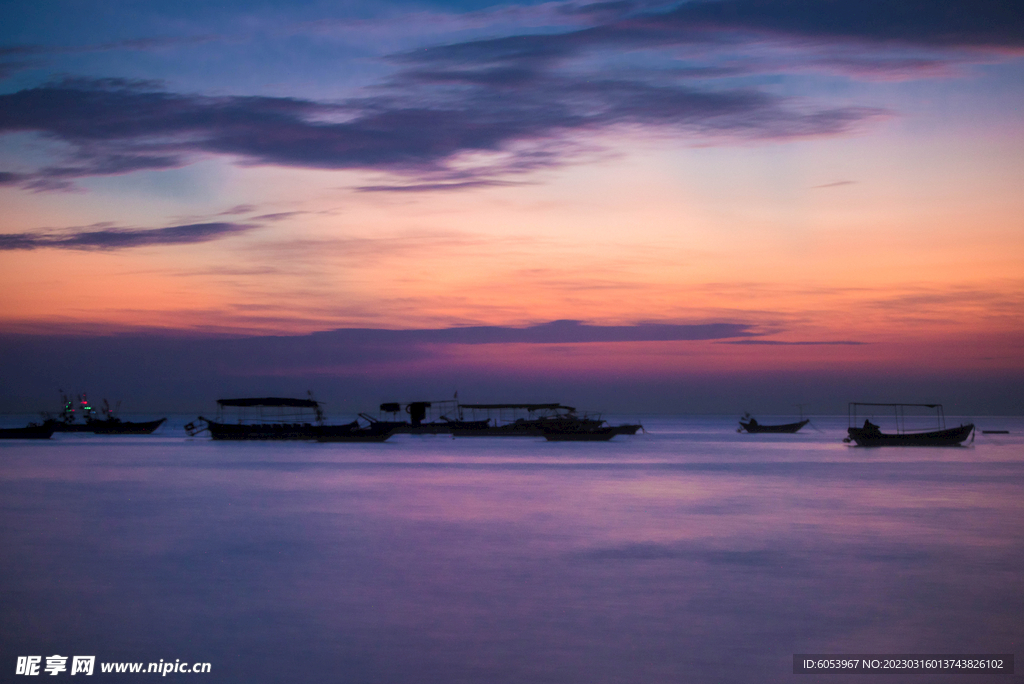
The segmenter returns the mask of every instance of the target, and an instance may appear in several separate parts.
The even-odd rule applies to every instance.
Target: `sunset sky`
[[[939,401],[966,413],[1024,413],[1024,3],[989,0],[758,0],[563,2],[153,2],[49,0],[0,4],[0,348],[5,379],[0,411],[55,408],[58,388],[122,398],[137,410],[192,410],[230,393],[303,394],[310,388],[342,410],[459,393],[467,401],[594,401],[594,409],[679,412],[788,411],[799,401],[813,411],[845,411],[846,401]]]

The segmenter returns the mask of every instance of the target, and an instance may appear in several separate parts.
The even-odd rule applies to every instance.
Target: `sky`
[[[848,401],[940,401],[950,412],[1024,414],[1024,11],[1024,3],[987,0],[747,0],[556,2],[158,2],[46,0],[0,4],[0,411],[59,409],[59,390],[108,395],[136,411],[192,411],[232,394],[314,394],[342,413],[397,400],[461,397],[466,401],[558,401],[618,412],[733,413],[844,412]]]

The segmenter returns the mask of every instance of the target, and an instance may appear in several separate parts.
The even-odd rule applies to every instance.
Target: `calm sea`
[[[209,662],[210,674],[167,674],[168,682],[527,683],[850,682],[851,675],[793,675],[793,653],[1024,653],[1024,418],[982,418],[979,428],[1010,430],[1008,435],[980,435],[966,448],[852,448],[842,444],[847,418],[818,417],[798,435],[740,435],[733,417],[643,418],[648,433],[592,444],[548,443],[540,439],[455,439],[445,436],[398,436],[383,444],[227,443],[187,438],[181,426],[191,417],[175,417],[152,436],[58,435],[46,442],[0,442],[0,681],[32,681],[15,675],[17,656],[95,655],[95,682],[153,681],[156,674],[101,674],[100,662]],[[885,682],[1006,682],[1005,675],[883,675]]]

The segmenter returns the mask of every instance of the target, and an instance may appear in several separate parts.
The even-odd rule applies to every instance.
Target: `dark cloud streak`
[[[159,89],[151,84],[110,79],[95,81],[69,80],[0,96],[0,133],[33,131],[71,144],[77,149],[70,164],[43,168],[22,183],[37,190],[63,186],[72,178],[179,167],[201,154],[216,153],[239,157],[243,163],[329,169],[375,169],[413,176],[425,183],[486,181],[495,174],[519,173],[565,162],[557,150],[574,134],[605,130],[618,125],[668,127],[693,135],[765,139],[838,134],[879,111],[852,107],[807,112],[787,108],[784,99],[752,90],[706,91],[673,85],[606,79],[587,81],[550,74],[536,76],[511,99],[501,86],[478,84],[456,94],[411,92],[405,100],[390,95],[340,104],[322,103],[292,98],[188,96]],[[450,166],[461,155],[468,152],[506,154],[506,160],[471,171]],[[330,117],[346,119],[338,122],[324,121]],[[423,76],[411,73],[406,82]]]
[[[958,0],[841,2],[837,0],[697,0],[666,10],[645,10],[642,4],[619,2],[566,6],[566,11],[588,14],[598,23],[587,28],[558,33],[524,34],[435,46],[389,57],[398,72],[364,97],[337,103],[286,97],[204,96],[169,92],[157,83],[114,79],[64,80],[0,96],[0,133],[31,132],[72,145],[74,152],[62,163],[20,174],[5,173],[0,182],[38,190],[68,189],[75,178],[181,167],[207,154],[227,155],[244,165],[265,164],[300,168],[377,170],[409,178],[412,182],[363,187],[362,191],[415,191],[463,189],[569,161],[580,140],[621,126],[655,130],[707,141],[784,139],[845,134],[885,112],[863,106],[822,107],[723,80],[710,86],[705,81],[775,69],[790,73],[809,67],[879,78],[945,74],[951,55],[926,53],[961,49],[1013,51],[1024,47],[1024,14],[1015,3]],[[15,46],[2,49],[0,57],[20,59],[58,50],[150,49],[206,41],[208,37],[144,39],[84,47]],[[622,74],[586,63],[586,56],[661,50],[673,68],[632,67]],[[778,40],[821,51],[797,65],[780,56],[759,67],[763,53],[732,59],[750,47]],[[468,155],[490,158],[473,168],[459,162]],[[692,47],[688,64],[669,52]]]
[[[206,242],[249,231],[257,226],[252,225],[222,222],[181,225],[155,229],[106,228],[68,233],[30,233],[0,234],[0,251],[44,249],[109,250],[150,246],[192,244]]]

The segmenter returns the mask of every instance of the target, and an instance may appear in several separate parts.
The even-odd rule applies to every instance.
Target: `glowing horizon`
[[[241,4],[143,11],[128,22],[111,5],[86,17],[72,6],[54,22],[34,8],[6,8],[0,55],[0,271],[3,275],[0,321],[5,334],[302,336],[342,329],[437,330],[475,326],[523,328],[566,319],[597,325],[734,323],[757,331],[761,344],[675,342],[596,343],[555,352],[475,349],[443,358],[470,368],[556,368],[567,357],[578,373],[608,366],[652,376],[679,373],[694,359],[723,373],[770,367],[806,373],[834,366],[1024,373],[1024,201],[1018,189],[1024,174],[1024,29],[996,5],[944,0],[911,15],[882,2],[827,5],[719,0],[658,7],[637,3],[452,4],[276,5],[247,10],[246,29],[237,28]]]

